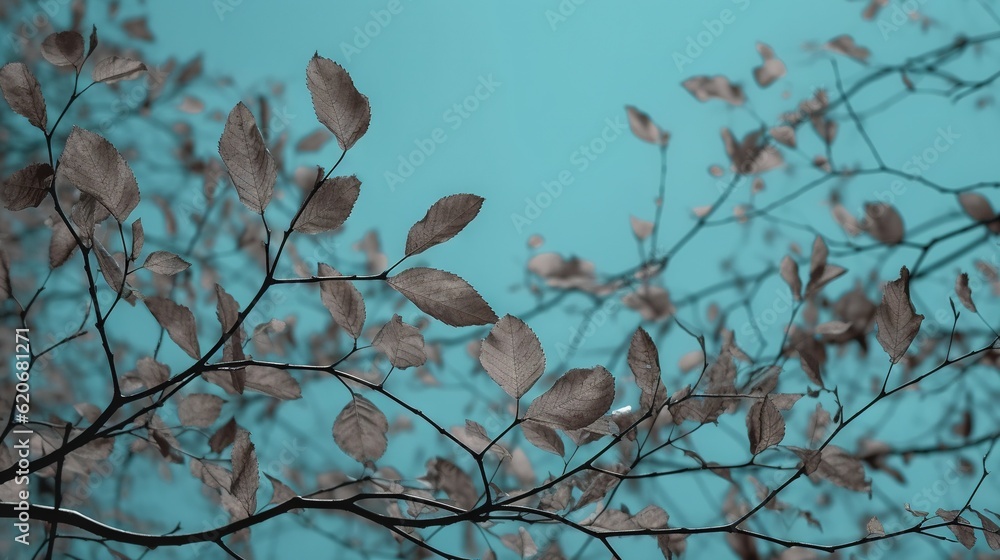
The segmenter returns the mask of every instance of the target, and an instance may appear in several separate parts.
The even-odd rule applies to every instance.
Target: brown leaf
[[[99,135],[74,126],[67,140],[60,160],[59,170],[63,177],[76,186],[79,190],[92,196],[122,224],[139,203],[140,195],[135,177],[127,162],[113,145],[107,140]]]
[[[251,210],[259,214],[263,213],[273,194],[277,171],[274,159],[268,150],[252,113],[241,101],[229,114],[225,128],[219,144],[219,152],[236,188],[240,201]]]
[[[141,218],[140,218],[133,222],[131,227],[132,239],[130,260],[135,261],[141,253],[144,243],[144,230],[142,225]]]
[[[240,518],[249,517],[255,513],[257,504],[256,493],[259,487],[259,477],[258,462],[253,444],[250,440],[249,433],[244,430],[239,430],[236,436],[231,455],[232,467],[232,479],[229,491],[238,501],[242,508]]]
[[[49,251],[49,264],[52,269],[58,268],[67,261],[78,246],[68,225],[61,219],[55,219],[53,225],[53,231]]]
[[[174,275],[185,270],[190,267],[190,263],[185,261],[175,254],[165,251],[156,251],[148,255],[143,265],[144,268],[158,274],[169,276]]]
[[[1000,549],[1000,527],[991,519],[982,513],[977,511],[976,513],[979,518],[982,525],[984,536],[988,545],[992,550],[996,550]]]
[[[347,71],[337,63],[316,54],[310,61],[307,68],[307,84],[312,98],[314,109],[319,121],[337,137],[340,147],[344,150],[350,149],[365,133],[369,127],[371,116],[368,98],[357,91]]]
[[[975,546],[976,538],[973,528],[967,520],[959,515],[959,510],[946,510],[938,508],[935,513],[948,523],[955,522],[947,526],[949,530],[953,533],[962,545],[971,550]]]
[[[988,228],[994,233],[1000,233],[1000,217],[994,210],[988,199],[981,194],[968,192],[959,195],[959,201],[964,211],[974,220],[980,222],[989,222]]]
[[[802,294],[802,283],[800,278],[798,265],[791,257],[786,255],[782,260],[780,264],[780,274],[782,278],[789,286],[793,297],[796,301],[801,300]]]
[[[124,57],[112,56],[102,60],[95,64],[92,73],[92,78],[94,82],[109,84],[136,79],[142,76],[147,70],[146,65],[140,61]]]
[[[876,311],[876,322],[878,326],[877,338],[883,348],[889,355],[893,363],[898,362],[903,356],[918,333],[924,316],[916,313],[909,294],[909,271],[905,266],[901,268],[899,279],[889,282],[885,286],[882,301]]]
[[[72,66],[76,67],[84,57],[84,41],[82,36],[74,31],[65,31],[51,34],[44,39],[41,46],[42,56],[50,63],[59,67]]]
[[[526,439],[541,450],[549,452],[561,457],[565,455],[565,448],[562,439],[554,429],[546,424],[529,419],[521,423],[521,427]]]
[[[753,73],[756,81],[760,87],[764,88],[768,87],[786,74],[786,67],[784,63],[774,55],[773,49],[765,43],[758,42],[755,47],[763,60],[763,65],[754,68]]]
[[[164,328],[171,339],[193,359],[197,360],[201,358],[200,347],[198,342],[196,325],[194,316],[188,308],[165,298],[157,297],[146,298],[144,302],[160,326]]]
[[[552,387],[533,401],[524,415],[525,419],[530,419],[555,425],[565,430],[572,430],[586,427],[605,414],[613,403],[615,392],[614,381],[610,373],[603,367],[598,366],[588,369],[572,369],[558,379]]]
[[[52,168],[46,163],[34,163],[14,173],[3,185],[2,196],[4,207],[11,211],[18,211],[30,207],[38,207],[48,194],[54,172]]]
[[[223,334],[230,332],[239,320],[239,305],[233,297],[227,293],[221,285],[216,284],[217,307],[216,312]],[[228,361],[240,361],[246,358],[243,350],[246,334],[242,325],[226,340],[223,350],[223,360]],[[242,394],[246,384],[246,368],[241,368],[229,370],[233,388],[236,393]]]
[[[388,284],[424,312],[446,324],[457,327],[490,324],[496,322],[498,318],[490,306],[471,285],[458,276],[448,272],[431,268],[416,267],[407,270],[387,280]]]
[[[182,424],[186,426],[203,427],[209,427],[217,420],[225,401],[219,397],[211,394],[197,393],[185,397],[178,406],[178,416]]]
[[[334,280],[320,283],[322,303],[330,313],[337,325],[344,329],[355,339],[360,338],[366,317],[366,311],[363,296],[350,280]],[[342,276],[339,272],[328,265],[321,263],[318,266],[318,275],[324,277]]]
[[[780,412],[767,395],[762,399],[757,401],[750,409],[746,418],[751,453],[755,456],[768,448],[780,443],[785,434],[785,422]]]
[[[734,85],[724,75],[710,76],[697,76],[690,78],[681,84],[686,89],[697,99],[703,102],[715,98],[721,99],[735,106],[739,106],[743,104],[746,99],[742,88],[738,85]]]
[[[655,414],[664,401],[665,389],[661,377],[661,370],[659,362],[659,354],[655,344],[647,331],[640,327],[636,330],[631,339],[627,357],[627,362],[641,391],[640,404],[642,414],[650,410]]]
[[[297,231],[309,234],[314,234],[333,230],[340,227],[350,215],[359,196],[361,183],[355,176],[339,176],[325,180],[303,210],[294,228]]]
[[[977,312],[977,308],[972,298],[972,293],[969,284],[968,273],[960,273],[956,279],[955,290],[956,294],[963,305],[975,314]]]
[[[626,105],[626,110],[630,128],[637,138],[653,144],[665,147],[668,143],[670,138],[670,134],[662,129],[645,113],[630,105]]]
[[[379,459],[385,453],[388,443],[387,436],[389,425],[387,418],[377,407],[374,403],[359,395],[354,395],[352,399],[336,418],[333,427],[333,437],[338,446],[351,457],[360,462],[365,463]]]
[[[899,244],[905,238],[905,230],[902,218],[894,207],[885,203],[865,203],[865,217],[861,224],[861,228],[878,241],[890,246]]]
[[[221,427],[210,437],[209,442],[210,449],[215,453],[219,453],[228,446],[234,443],[238,428],[235,418],[231,418],[228,422]]]
[[[424,340],[418,329],[403,322],[398,314],[394,314],[391,320],[384,325],[373,339],[372,345],[387,355],[390,363],[394,367],[403,369],[422,365],[426,360],[424,350]]]
[[[128,36],[135,39],[153,42],[154,38],[149,27],[146,17],[136,17],[122,22],[122,27]]]
[[[508,314],[498,321],[481,345],[479,357],[480,362],[492,379],[510,396],[519,399],[530,390],[544,372],[545,364],[545,356],[537,336],[525,323],[516,317]]]
[[[422,219],[411,227],[407,237],[405,251],[406,257],[421,253],[429,248],[449,240],[464,229],[478,214],[484,201],[482,197],[470,194],[456,194],[442,198],[433,204]]]
[[[870,50],[857,44],[851,36],[846,34],[837,36],[826,43],[826,48],[830,50],[844,55],[854,59],[862,63],[866,64],[871,52]]]
[[[0,70],[0,88],[7,102],[16,113],[27,118],[30,124],[45,132],[47,124],[46,104],[39,83],[26,65],[19,62],[6,64]]]

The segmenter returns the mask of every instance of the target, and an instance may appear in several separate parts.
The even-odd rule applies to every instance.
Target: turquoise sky
[[[726,126],[742,135],[757,126],[753,112],[769,123],[820,88],[836,92],[830,54],[816,45],[846,32],[871,50],[874,63],[894,63],[946,42],[958,32],[973,35],[997,30],[998,26],[974,0],[924,0],[921,11],[941,21],[925,31],[917,21],[893,19],[894,3],[875,22],[860,19],[865,2],[818,0],[705,0],[697,2],[562,0],[487,2],[388,0],[344,2],[271,2],[244,0],[177,0],[147,3],[155,54],[186,59],[203,52],[207,75],[231,75],[235,86],[202,95],[210,107],[229,110],[240,98],[274,80],[287,86],[287,106],[274,108],[288,119],[294,141],[318,128],[305,85],[305,66],[314,52],[342,63],[371,102],[373,118],[369,132],[350,152],[341,169],[362,179],[362,194],[345,234],[352,241],[376,225],[391,262],[401,254],[407,230],[438,197],[468,191],[488,200],[476,221],[457,238],[423,256],[426,262],[459,274],[474,284],[500,315],[528,310],[531,299],[509,288],[522,281],[530,234],[544,237],[543,250],[579,255],[595,262],[600,271],[615,272],[635,265],[637,256],[629,216],[652,219],[658,179],[659,152],[627,131],[624,105],[636,105],[672,134],[661,244],[669,245],[692,226],[692,208],[712,203],[721,186],[708,167],[727,163],[719,133]],[[915,96],[868,121],[872,136],[887,164],[900,166],[929,147],[945,130],[957,149],[944,151],[925,176],[956,186],[996,177],[995,153],[987,149],[1000,122],[996,111],[974,111],[969,100],[959,107],[939,98]],[[724,279],[718,261],[731,256],[747,272],[777,263],[792,241],[808,248],[812,235],[793,231],[769,246],[760,241],[761,226],[706,229],[671,265],[666,282],[676,297]],[[718,100],[700,103],[679,85],[690,76],[723,74],[746,87],[748,108],[735,109]],[[956,200],[907,183],[891,200],[914,225],[945,208],[959,211]],[[824,189],[787,207],[783,215],[814,226],[834,238],[844,238],[829,216]],[[776,199],[818,175],[805,161],[789,159],[794,168],[769,172],[761,201]],[[283,558],[329,546],[320,536],[273,530],[260,558],[280,549]],[[587,341],[581,360],[597,360],[629,337],[639,318],[626,312],[611,320],[606,341]],[[765,41],[788,66],[788,75],[766,90],[755,85],[750,71],[760,63],[756,42]],[[858,215],[862,204],[893,190],[892,179],[877,176],[856,180],[844,192],[845,204]],[[873,164],[856,130],[844,123],[836,146],[838,163]],[[325,410],[324,395],[311,395],[296,422],[326,434],[337,405]],[[913,252],[860,257],[859,277],[880,266],[886,279],[915,258]],[[696,521],[715,504],[699,504],[697,488],[669,490],[672,502],[690,507],[675,518]],[[558,315],[533,323],[547,349],[567,340],[566,316]],[[888,82],[857,97],[858,109],[872,108],[902,87]],[[998,53],[985,50],[962,68],[975,77],[995,70]],[[322,153],[295,157],[295,165],[331,165],[338,155],[332,142]],[[661,351],[669,365],[693,346],[690,339],[673,336]],[[925,294],[932,311],[945,306],[951,286],[943,279]],[[546,184],[562,180],[559,193],[537,216],[525,212],[531,201],[545,200]],[[866,73],[866,67],[845,57],[836,58],[847,85]],[[767,307],[785,287],[776,278],[762,289],[758,301]],[[213,150],[222,123],[208,123],[201,150]],[[803,151],[820,154],[823,147],[814,137],[803,139]],[[972,257],[996,259],[996,248],[983,247]],[[911,425],[887,426],[887,433],[906,436]],[[461,410],[442,409],[441,414],[461,423]],[[750,199],[746,185],[732,197],[739,203]],[[258,448],[281,443],[262,435]],[[854,280],[843,279],[834,294],[848,289]],[[689,319],[704,325],[704,308]],[[878,372],[883,363],[858,365]],[[916,475],[933,481],[934,469]]]

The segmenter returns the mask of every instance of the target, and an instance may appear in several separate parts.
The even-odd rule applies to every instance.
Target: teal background
[[[373,118],[369,132],[350,152],[339,170],[359,176],[363,193],[341,240],[353,241],[376,226],[391,263],[400,255],[407,230],[436,199],[459,191],[480,194],[488,199],[478,219],[457,238],[421,257],[421,261],[460,274],[474,285],[500,315],[531,310],[532,298],[520,289],[531,233],[544,237],[543,249],[593,260],[601,272],[616,272],[637,264],[629,215],[652,220],[660,155],[627,131],[624,105],[636,105],[672,134],[661,246],[669,246],[692,226],[691,208],[712,203],[723,183],[708,174],[710,164],[728,165],[718,130],[729,126],[740,136],[758,125],[751,111],[769,123],[820,87],[836,92],[829,52],[807,47],[846,32],[873,51],[872,63],[896,62],[942,44],[958,33],[975,35],[1000,29],[976,1],[926,0],[920,10],[941,21],[925,31],[913,20],[886,34],[877,21],[861,21],[862,2],[820,1],[581,2],[399,2],[401,8],[364,44],[353,41],[391,2],[292,2],[177,0],[148,3],[149,23],[157,40],[150,51],[183,60],[204,52],[206,73],[231,75],[232,85],[198,93],[209,106],[226,111],[246,94],[274,81],[286,85],[286,106],[274,110],[287,118],[293,141],[318,128],[305,85],[305,65],[314,52],[341,62],[371,102]],[[960,138],[927,172],[927,177],[954,187],[995,177],[996,108],[978,111],[970,98],[958,106],[938,97],[912,96],[865,122],[886,163],[898,167],[932,144],[940,128],[951,128]],[[706,228],[672,263],[665,280],[675,298],[726,278],[718,263],[728,256],[745,273],[776,263],[793,242],[808,250],[813,235],[786,228],[772,244],[762,241],[763,224]],[[328,436],[330,422],[345,400],[341,386],[326,382],[283,411],[280,430],[240,418],[253,432],[263,465],[291,434]],[[279,519],[254,531],[261,558],[335,557],[328,538]],[[444,387],[413,394],[446,425],[458,425],[467,416],[454,402],[469,395],[448,383],[470,371],[461,346],[440,377]],[[877,422],[843,434],[837,441],[849,449],[863,432],[894,441],[922,441],[921,402],[915,398],[892,410],[892,423]],[[602,362],[624,342],[639,323],[637,314],[618,310],[566,365],[577,367]],[[652,490],[675,524],[704,523],[717,509],[696,484]],[[749,111],[714,101],[699,103],[678,84],[690,76],[724,74],[746,87]],[[912,226],[947,209],[954,215],[960,211],[956,198],[910,183],[892,200]],[[876,269],[882,279],[894,278],[901,264],[912,264],[916,251],[872,251],[852,258],[851,274],[828,288],[838,295]],[[786,207],[781,215],[843,241],[844,235],[829,216],[824,187]],[[818,175],[806,159],[787,156],[792,168],[766,173],[767,190],[756,200],[773,200]],[[788,517],[790,533],[816,541],[853,535],[864,527],[860,509],[853,516],[825,517],[823,535]],[[917,308],[930,317],[947,307],[957,265],[922,283]],[[765,91],[755,85],[750,69],[760,64],[755,42],[767,42],[790,68],[787,76]],[[560,311],[531,323],[556,364],[555,346],[569,342],[568,327],[579,319],[576,313]],[[851,367],[832,371],[832,382],[859,388],[886,368],[878,348],[869,359],[844,359]],[[565,170],[574,180],[521,232],[511,219]],[[949,466],[918,463],[906,491],[881,477],[890,503],[916,502],[910,492],[933,484]],[[891,189],[895,178],[877,175],[853,180],[841,193],[851,211]],[[404,182],[393,187],[385,176],[440,127],[446,136]],[[835,148],[837,164],[873,164],[854,127],[844,121]],[[416,435],[400,441],[387,462],[417,473],[431,453]],[[678,69],[674,57],[728,9],[734,18],[691,62]],[[325,438],[323,447],[303,452],[303,463],[360,474]],[[199,528],[217,512],[192,510],[182,491],[156,505]],[[451,110],[491,78],[499,84],[457,128]],[[665,368],[696,345],[674,329],[660,346]],[[609,121],[621,130],[602,153],[583,166],[579,149],[604,133]],[[976,78],[995,70],[998,54],[990,47],[958,67]],[[890,78],[854,99],[858,108],[870,108],[901,88]],[[689,540],[689,558],[715,557],[724,550],[723,538]],[[321,153],[292,156],[293,165],[331,165],[339,154],[332,142]],[[744,448],[741,421],[719,429],[718,444]],[[785,286],[773,277],[754,299],[764,309],[778,299]],[[967,496],[965,483],[933,501],[933,507],[958,508]],[[209,121],[197,124],[205,137],[198,149],[211,152],[223,124]],[[844,81],[849,85],[871,68],[837,56]],[[707,329],[704,304],[681,314],[688,324]],[[136,168],[141,188],[163,188],[153,169]],[[803,153],[822,154],[822,146],[811,132],[799,134]],[[968,256],[991,262],[998,262],[998,247],[983,244]],[[646,557],[652,543],[641,542],[621,548],[628,558]],[[791,496],[816,500],[817,489],[800,480]],[[996,302],[983,290],[979,299],[995,327]],[[133,139],[123,127],[107,134],[116,145]],[[140,509],[150,497],[136,490],[128,503]],[[391,313],[369,297],[369,317]],[[778,339],[787,314],[764,332]],[[861,497],[860,508],[883,508],[886,503]],[[730,201],[748,202],[750,193],[744,184]],[[618,378],[626,376],[623,361],[607,365]],[[460,533],[444,532],[433,543],[443,546]],[[774,340],[769,348],[746,347],[751,354],[775,352]],[[142,220],[155,224],[155,208],[145,208]],[[569,298],[574,309],[587,308],[586,298]],[[729,325],[738,326],[748,318],[736,311]],[[403,319],[416,319],[416,310],[409,306]],[[673,380],[670,391],[694,380]],[[798,425],[802,425],[809,410],[799,410]],[[584,557],[600,557],[594,545]],[[560,6],[574,6],[556,19]]]

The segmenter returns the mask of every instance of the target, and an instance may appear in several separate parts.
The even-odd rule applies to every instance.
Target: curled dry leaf
[[[956,279],[955,291],[961,303],[968,309],[974,313],[977,313],[977,308],[972,298],[972,294],[967,273],[960,273]]]
[[[369,127],[371,116],[368,98],[357,91],[352,80],[346,70],[334,61],[321,57],[317,53],[310,61],[307,68],[307,83],[318,120],[336,136],[342,150],[349,150],[365,133]]]
[[[303,210],[294,227],[295,231],[311,234],[329,231],[339,228],[349,217],[359,196],[361,183],[355,176],[340,176],[324,180]]]
[[[742,175],[752,175],[765,172],[783,165],[784,161],[780,152],[767,142],[767,139],[762,130],[758,130],[748,133],[738,144],[729,128],[724,128],[721,132],[725,150],[731,161],[732,167],[735,172]]]
[[[365,463],[379,459],[385,453],[388,443],[387,435],[389,428],[388,419],[375,404],[364,397],[359,395],[354,395],[351,401],[344,408],[336,418],[333,427],[333,436],[336,443],[344,452],[359,462]]]
[[[219,145],[219,153],[237,190],[240,201],[249,209],[259,214],[263,213],[273,194],[277,171],[274,159],[268,150],[253,115],[247,106],[240,101],[230,112]]]
[[[394,314],[391,320],[384,325],[374,337],[372,345],[384,353],[388,358],[393,367],[402,369],[419,366],[425,363],[426,357],[424,350],[424,341],[423,337],[418,329],[403,322],[398,314]]]
[[[449,240],[463,230],[478,214],[484,201],[482,197],[470,194],[456,194],[442,198],[433,204],[422,219],[413,225],[408,232],[405,249],[406,257],[421,253],[429,248]]]
[[[645,113],[630,105],[626,107],[628,121],[633,134],[640,139],[653,144],[665,147],[669,143],[670,136],[669,132],[664,131]]]
[[[884,288],[883,298],[876,312],[876,322],[878,326],[877,339],[894,363],[898,362],[906,352],[919,330],[924,316],[916,313],[910,298],[909,285],[909,271],[905,266],[900,269],[900,278],[887,283]]]
[[[38,81],[25,64],[17,62],[7,64],[0,68],[0,88],[6,101],[16,113],[27,118],[30,124],[44,131],[46,130],[47,122],[46,104]]]
[[[614,381],[610,373],[600,365],[589,369],[572,369],[557,380],[551,388],[533,401],[523,418],[551,424],[565,430],[571,430],[583,428],[591,424],[606,413],[613,402],[615,393]]]
[[[784,63],[774,55],[774,51],[769,45],[758,42],[755,47],[763,60],[762,65],[754,68],[753,73],[755,79],[759,86],[765,88],[771,85],[786,74],[786,67]]]
[[[544,372],[545,364],[545,356],[541,345],[536,335],[523,321],[511,315],[506,315],[497,322],[481,345],[479,357],[480,362],[492,379],[510,396],[519,399],[531,388]]]
[[[732,84],[726,76],[719,75],[715,76],[696,76],[684,81],[681,85],[697,99],[703,102],[715,98],[721,99],[735,106],[742,106],[746,99],[742,87]]]
[[[489,305],[472,286],[458,276],[448,272],[431,268],[416,267],[407,270],[387,280],[388,284],[424,312],[448,325],[460,327],[495,323],[498,319],[495,313]]]
[[[825,46],[828,50],[847,56],[860,62],[866,64],[871,53],[870,50],[857,44],[852,36],[846,34],[837,36],[826,43]]]
[[[651,321],[659,321],[671,317],[675,311],[667,290],[659,286],[644,284],[635,290],[625,295],[622,299],[623,303],[631,309],[638,311],[644,320]]]
[[[133,222],[131,228],[131,233],[132,235],[130,260],[136,261],[141,253],[144,243],[145,238],[141,218]]]
[[[363,296],[350,280],[333,280],[320,283],[322,303],[328,310],[336,323],[355,339],[360,338],[366,317],[366,311]],[[342,274],[328,265],[321,263],[318,266],[318,275],[324,277],[336,277]]]

